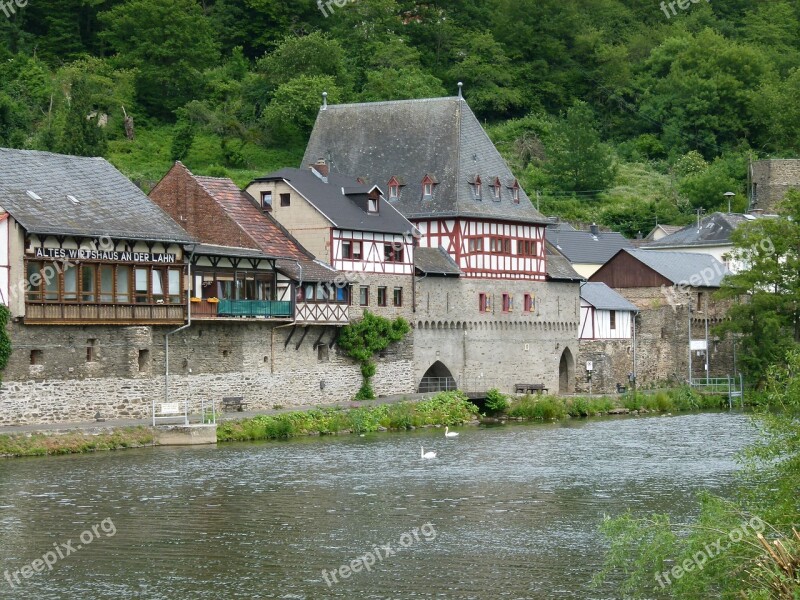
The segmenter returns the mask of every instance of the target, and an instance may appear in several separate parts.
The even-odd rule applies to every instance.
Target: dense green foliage
[[[307,411],[282,413],[277,415],[263,415],[248,419],[219,423],[217,431],[218,442],[235,441],[281,439],[310,434],[333,434],[341,432],[363,433],[374,432],[382,428],[394,430],[400,430],[429,425],[457,425],[471,420],[478,410],[462,392],[442,392],[428,400],[417,402],[404,402],[360,407],[347,410],[333,409],[314,409]]]
[[[740,366],[753,384],[762,384],[770,365],[782,364],[788,351],[800,343],[800,193],[791,190],[786,196],[781,210],[787,219],[762,219],[747,223],[735,230],[731,237],[735,245],[732,257],[748,266],[736,274],[726,277],[717,295],[721,298],[731,299],[734,303],[728,314],[729,319],[715,329],[720,333],[731,333],[737,335]]]
[[[12,352],[12,346],[9,334],[7,328],[8,320],[10,316],[10,312],[7,306],[0,304],[0,382],[2,382],[2,371],[6,368]]]
[[[0,435],[0,457],[17,457],[55,455],[81,453],[139,447],[153,445],[154,435],[151,429],[144,427],[129,427],[118,429],[112,432],[96,434],[75,432],[64,434],[26,434]]]
[[[0,146],[102,154],[146,188],[163,175],[176,156],[199,174],[230,175],[243,184],[254,174],[298,162],[325,89],[331,102],[370,101],[454,94],[463,80],[465,96],[515,170],[525,188],[546,213],[611,225],[629,234],[650,230],[655,222],[687,222],[694,207],[713,209],[724,205],[723,191],[737,192],[734,208],[743,209],[747,158],[794,155],[800,151],[800,6],[795,0],[698,2],[667,16],[657,3],[641,0],[435,0],[356,0],[343,5],[271,0],[56,0],[30,3],[0,21]],[[136,139],[125,138],[122,106],[135,121]]]
[[[740,475],[739,487],[730,501],[708,494],[702,494],[700,515],[693,525],[673,524],[665,514],[642,519],[629,514],[606,520],[602,529],[612,543],[601,579],[613,572],[624,572],[621,592],[627,597],[652,597],[654,592],[677,598],[742,598],[754,600],[780,599],[793,600],[800,597],[800,538],[797,534],[800,511],[800,379],[796,375],[800,367],[800,352],[793,350],[785,358],[785,365],[771,367],[766,375],[765,392],[768,403],[755,414],[754,420],[761,433],[760,440],[741,456],[744,468]],[[676,577],[672,570],[685,564],[691,568]],[[704,561],[704,568],[697,568],[698,561]],[[668,579],[664,577],[664,572],[673,575]],[[763,539],[757,536],[763,530]],[[721,540],[721,548],[715,544]]]
[[[371,385],[371,379],[375,374],[377,368],[374,358],[376,354],[386,349],[390,344],[401,341],[410,331],[410,325],[400,316],[393,321],[376,315],[365,309],[362,319],[344,326],[340,331],[337,342],[340,348],[351,358],[359,363],[363,380],[362,386],[354,398],[358,400],[374,399],[374,392]]]
[[[509,407],[509,403],[507,397],[494,387],[486,392],[485,406],[488,412],[503,412]]]

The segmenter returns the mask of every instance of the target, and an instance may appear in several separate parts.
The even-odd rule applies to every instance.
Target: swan
[[[421,454],[421,458],[424,459],[431,459],[436,458],[436,452],[433,451],[425,452],[422,446],[420,446]]]
[[[459,432],[449,432],[449,428],[447,425],[445,428],[445,437],[450,438],[454,438],[459,436]]]

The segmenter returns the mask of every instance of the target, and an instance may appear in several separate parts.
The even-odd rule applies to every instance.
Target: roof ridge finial
[[[463,86],[463,82],[458,81],[458,98],[461,99],[463,98],[462,90]]]
[[[328,94],[327,91],[323,91],[322,95],[323,99],[323,103],[322,110],[327,110],[328,105],[327,102],[327,98]]]

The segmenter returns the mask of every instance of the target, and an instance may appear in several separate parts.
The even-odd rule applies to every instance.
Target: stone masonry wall
[[[772,213],[776,212],[778,205],[789,189],[800,189],[800,159],[768,159],[753,162],[751,166],[751,191],[752,195],[751,208],[764,210],[765,212]]]
[[[152,401],[164,402],[164,336],[167,328],[94,326],[78,327],[35,327],[12,323],[10,332],[14,349],[0,392],[0,425],[69,422],[92,420],[98,411],[105,419],[150,417]],[[223,396],[244,396],[252,410],[267,409],[277,405],[289,407],[350,400],[362,383],[358,365],[328,345],[337,329],[310,326],[298,349],[304,328],[298,327],[285,347],[292,328],[265,323],[195,322],[189,328],[170,337],[170,385],[169,402],[190,402],[195,410],[202,399],[219,402]],[[379,360],[374,383],[376,394],[408,393],[414,391],[412,338],[389,348]],[[93,346],[93,360],[88,360],[87,348]],[[321,347],[314,346],[319,338]]]

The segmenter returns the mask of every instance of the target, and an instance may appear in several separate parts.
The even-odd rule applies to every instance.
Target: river
[[[623,417],[484,428],[459,427],[460,437],[446,440],[441,429],[367,435],[295,439],[291,441],[190,448],[154,448],[88,455],[2,461],[0,470],[0,599],[203,599],[232,598],[465,599],[614,598],[613,587],[593,588],[589,581],[603,561],[604,543],[597,529],[603,515],[668,513],[678,521],[688,521],[698,510],[698,490],[725,491],[736,472],[735,453],[755,437],[747,417],[738,413],[708,413],[673,416]],[[339,567],[371,552],[375,565],[349,574]],[[420,444],[439,453],[435,460],[420,460]]]

